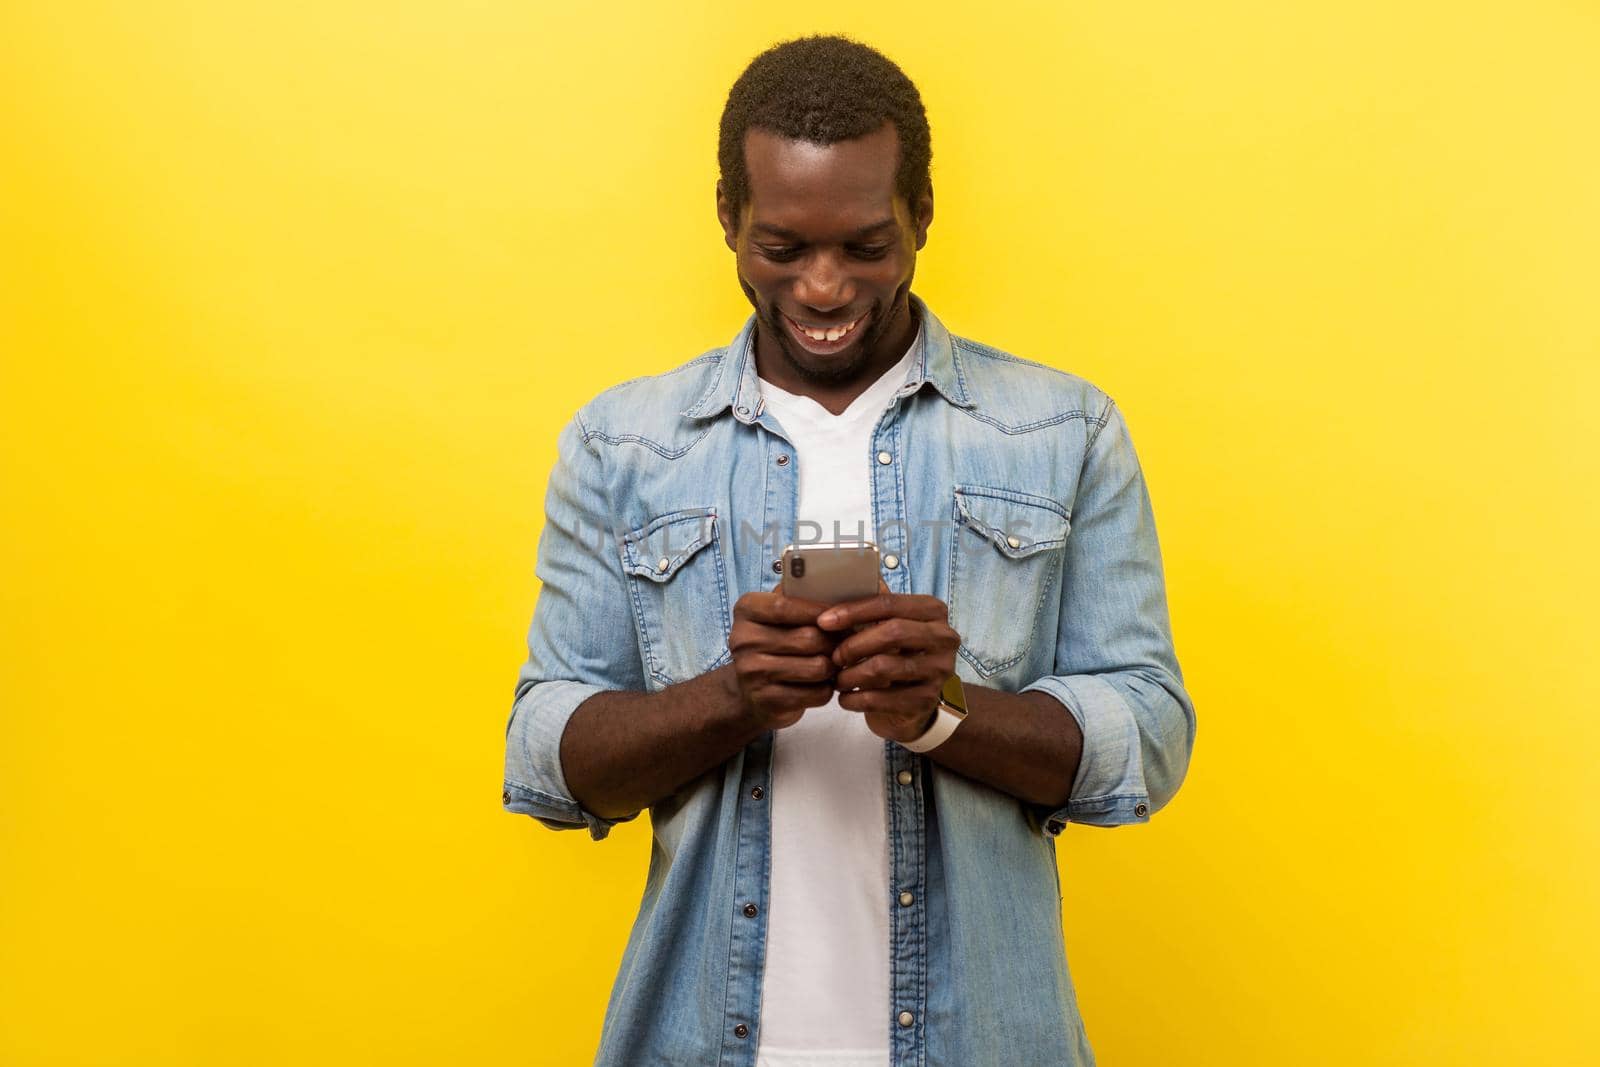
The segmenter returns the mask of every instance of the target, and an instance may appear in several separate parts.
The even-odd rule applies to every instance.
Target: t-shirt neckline
[[[911,366],[923,336],[923,330],[920,322],[918,331],[902,357],[852,401],[845,410],[835,415],[813,398],[785,390],[758,376],[760,389],[770,405],[775,397],[780,405],[791,412],[819,421],[850,421],[861,417],[865,411],[875,414],[886,406],[895,389],[909,377]]]

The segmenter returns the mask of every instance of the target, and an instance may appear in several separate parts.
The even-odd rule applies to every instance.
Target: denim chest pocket
[[[622,558],[645,665],[651,679],[661,687],[686,680],[731,660],[726,641],[731,619],[715,509],[687,508],[664,514],[622,536]]]
[[[952,624],[962,636],[961,655],[984,677],[995,675],[1019,663],[1033,645],[1045,601],[1058,587],[1070,522],[1068,510],[1049,498],[1007,489],[959,484],[954,491],[954,535],[951,546],[948,602]]]

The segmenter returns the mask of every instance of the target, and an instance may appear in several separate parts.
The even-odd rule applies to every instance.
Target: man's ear
[[[719,179],[716,184],[716,206],[718,219],[724,233],[725,242],[730,250],[737,252],[737,222],[731,205],[725,193],[723,182]]]
[[[933,217],[933,191],[931,180],[922,195],[918,198],[914,212],[916,240],[916,248],[919,252],[925,246],[927,238],[927,231]]]

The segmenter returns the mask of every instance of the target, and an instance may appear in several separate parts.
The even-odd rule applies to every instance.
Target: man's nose
[[[829,312],[849,305],[854,298],[853,285],[847,273],[833,255],[825,252],[820,252],[812,257],[797,278],[795,297],[798,303],[821,312]]]

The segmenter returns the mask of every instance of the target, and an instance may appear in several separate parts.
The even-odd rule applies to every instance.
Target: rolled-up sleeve
[[[528,658],[521,668],[507,725],[502,803],[506,811],[529,815],[551,829],[588,829],[593,840],[603,839],[614,825],[637,817],[638,811],[617,819],[605,819],[581,807],[569,790],[560,760],[560,741],[571,714],[590,696],[607,690],[644,690],[645,684],[625,577],[616,548],[599,455],[587,440],[580,412],[561,432],[558,444],[558,459],[550,477],[535,572],[541,584],[527,638]]]
[[[1068,821],[1104,826],[1144,822],[1171,799],[1186,776],[1196,732],[1195,710],[1185,687],[1173,645],[1162,564],[1150,498],[1126,423],[1116,405],[1107,397],[1085,454],[1065,549],[1054,672],[1022,688],[1047,693],[1066,707],[1083,732],[1082,752],[1067,804],[1061,808],[1034,807],[1042,831],[1058,835]]]

